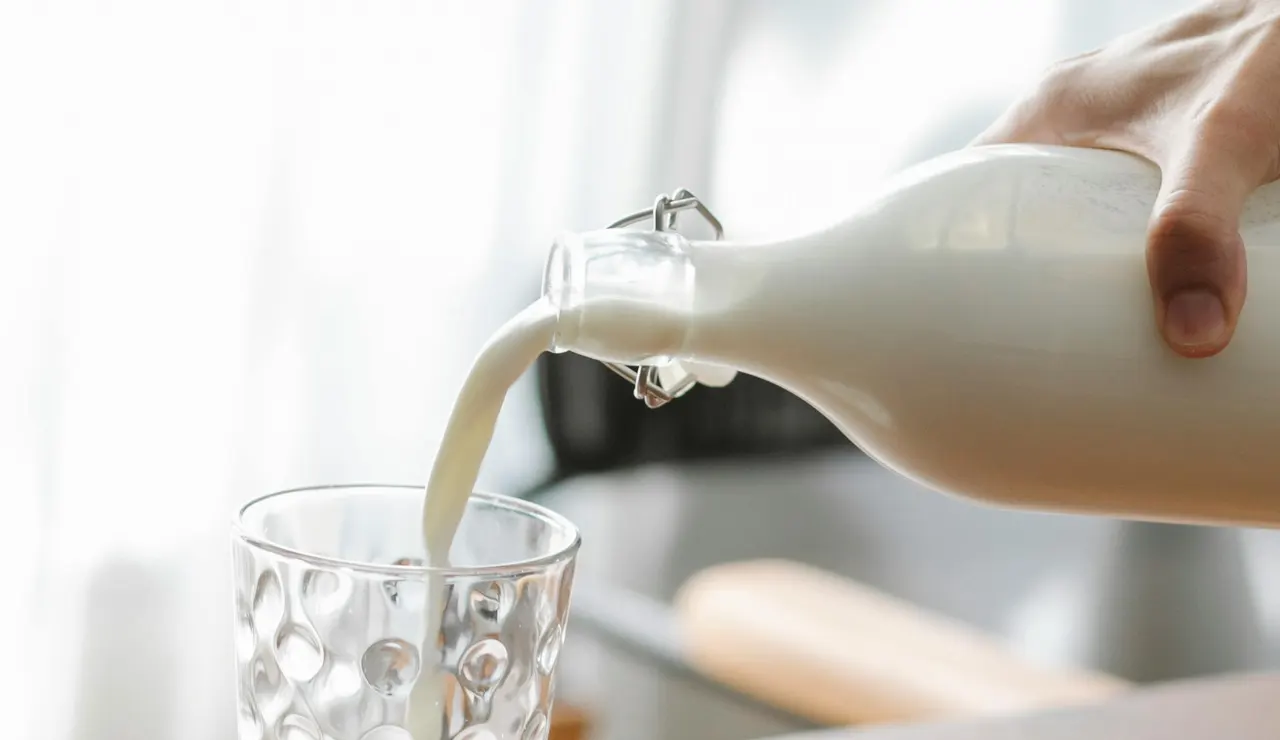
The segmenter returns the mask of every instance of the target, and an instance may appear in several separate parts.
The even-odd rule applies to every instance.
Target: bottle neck
[[[792,320],[788,307],[798,301],[777,293],[793,273],[797,246],[802,246],[804,239],[775,244],[744,245],[721,241],[690,241],[675,233],[607,230],[560,236],[553,245],[544,276],[544,294],[557,310],[557,327],[551,351],[568,351],[602,361],[632,365],[661,365],[672,360],[716,365],[756,373],[754,349],[772,345],[789,333],[778,323]]]

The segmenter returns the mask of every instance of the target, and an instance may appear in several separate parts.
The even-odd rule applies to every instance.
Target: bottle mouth
[[[573,305],[581,300],[583,287],[581,272],[583,252],[581,235],[572,233],[562,233],[555,238],[550,248],[544,268],[542,284],[542,293],[558,311],[568,305]],[[578,295],[574,297],[575,287]],[[575,271],[575,260],[578,264]]]
[[[556,313],[556,330],[551,347],[552,352],[572,351],[612,362],[635,362],[637,358],[654,358],[667,354],[648,351],[653,344],[665,344],[657,327],[686,324],[693,306],[694,272],[687,242],[676,233],[611,229],[559,235],[553,242],[544,267],[542,295]]]
[[[556,314],[556,328],[552,340],[550,350],[555,353],[563,353],[567,348],[565,344],[565,332],[576,333],[576,327],[567,326],[566,308],[581,305],[585,298],[585,263],[583,241],[579,234],[565,232],[559,235],[552,242],[544,268],[542,283],[542,298],[551,305]]]
[[[542,289],[544,295],[560,310],[578,307],[583,301],[601,297],[644,299],[686,309],[692,298],[694,270],[689,255],[689,245],[681,235],[670,232],[646,232],[613,229],[579,233],[565,232],[556,237],[551,246],[544,268]]]

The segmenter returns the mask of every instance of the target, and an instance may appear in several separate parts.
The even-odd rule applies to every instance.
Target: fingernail
[[[1196,289],[1176,293],[1168,300],[1164,324],[1164,333],[1167,341],[1174,346],[1194,347],[1219,343],[1226,328],[1224,307],[1218,296],[1206,290]]]

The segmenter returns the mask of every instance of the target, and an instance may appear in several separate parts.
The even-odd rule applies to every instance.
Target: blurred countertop
[[[1275,705],[1280,695],[1280,674],[1252,674],[1174,683],[1137,691],[1123,699],[1091,707],[988,720],[864,730],[827,731],[779,737],[773,740],[1014,740],[1074,740],[1085,737],[1094,740],[1206,740],[1224,738],[1235,740],[1269,740],[1280,736],[1280,709]]]
[[[739,740],[781,736],[813,729],[705,685],[681,667],[685,638],[670,612],[671,597],[690,576],[718,563],[775,557],[811,564],[991,633],[1025,658],[1050,665],[1093,668],[1160,686],[1150,696],[1183,691],[1181,681],[1280,668],[1273,644],[1280,606],[1268,585],[1280,563],[1280,532],[1127,523],[1106,519],[1003,510],[928,491],[850,450],[800,456],[689,465],[658,465],[576,478],[553,487],[541,500],[580,525],[584,542],[575,585],[574,622],[561,671],[563,694],[588,705],[611,707],[598,732],[602,739]],[[947,734],[903,734],[876,729],[867,740],[951,740]],[[996,724],[996,737],[1035,737],[1012,726]],[[1270,691],[1280,699],[1280,680],[1269,679]],[[1246,701],[1262,690],[1251,686],[1242,689]],[[1205,691],[1231,690],[1211,680]]]

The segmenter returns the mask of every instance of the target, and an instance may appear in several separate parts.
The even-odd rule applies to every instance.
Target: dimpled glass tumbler
[[[548,735],[557,659],[564,636],[579,537],[574,525],[546,509],[517,499],[478,493],[472,496],[452,546],[449,568],[425,568],[421,524],[423,489],[397,486],[338,486],[287,491],[256,499],[241,510],[234,526],[235,638],[239,740],[544,740]]]

